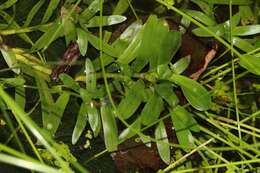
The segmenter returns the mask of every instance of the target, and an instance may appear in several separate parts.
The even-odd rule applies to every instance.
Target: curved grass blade
[[[54,114],[55,118],[53,118],[52,123],[52,125],[51,134],[54,135],[58,128],[62,118],[63,114],[68,103],[69,102],[70,94],[66,92],[63,92],[59,97],[55,103],[54,105],[55,109],[54,110]]]
[[[167,134],[164,123],[163,122],[162,120],[158,125],[155,130],[155,138],[158,142],[156,143],[159,154],[161,158],[166,164],[170,164],[171,159],[170,154],[170,147]]]
[[[42,6],[43,4],[44,6],[45,0],[41,0],[37,2],[33,7],[28,14],[25,22],[23,26],[25,27],[29,26],[29,25],[36,14],[40,9]]]
[[[57,8],[60,1],[58,0],[51,0],[47,8],[46,12],[45,12],[43,17],[41,23],[45,23],[49,20],[53,13],[56,8]]]
[[[5,2],[0,5],[0,11],[5,10],[3,9],[7,9],[13,6],[18,0],[9,0]]]
[[[5,154],[0,153],[0,162],[6,163],[12,165],[23,168],[30,170],[37,171],[45,173],[56,173],[61,171],[59,170],[51,167],[45,164],[35,161],[30,160],[26,160],[19,158],[15,157]]]
[[[49,88],[45,80],[40,77],[37,74],[35,77],[36,82],[40,97],[41,103],[42,119],[43,127],[48,130],[51,131],[52,131],[52,124],[54,119],[56,119],[56,117],[54,113],[54,101]]]
[[[73,145],[76,144],[76,143],[84,130],[86,125],[88,116],[87,115],[88,108],[87,104],[83,102],[81,105],[78,115],[76,124],[73,131],[72,138],[72,143]]]
[[[112,107],[106,103],[103,102],[101,108],[101,117],[103,126],[103,130],[104,134],[105,145],[108,151],[113,151],[117,150],[118,143],[118,131],[116,122],[115,118],[115,114],[112,111]]]
[[[211,97],[208,91],[201,85],[195,81],[187,77],[181,75],[173,74],[169,80],[179,85],[181,88],[186,98],[191,105],[198,110],[203,111],[209,109],[211,104]]]

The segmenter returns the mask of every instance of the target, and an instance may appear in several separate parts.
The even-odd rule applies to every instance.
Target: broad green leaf
[[[125,129],[120,133],[119,138],[120,141],[124,141],[134,136],[135,135],[137,134],[134,132],[139,131],[140,131],[141,127],[141,118],[137,118],[130,126],[130,127]]]
[[[93,2],[81,13],[79,17],[80,23],[87,23],[89,20],[90,19],[100,10],[100,0],[93,0]],[[103,0],[102,0],[102,4],[103,2]]]
[[[194,18],[195,19],[199,21],[207,26],[213,26],[217,24],[216,21],[207,15],[201,12],[202,11],[191,10],[187,10],[187,14],[188,14]]]
[[[86,88],[90,90],[91,90],[91,91],[96,89],[96,73],[93,65],[90,59],[86,59],[85,64],[86,81]]]
[[[224,25],[220,24],[215,26],[210,26],[206,28],[213,32],[218,36],[223,36],[225,34],[225,30]],[[205,31],[205,30],[201,28],[197,28],[193,30],[192,29],[192,33],[197,36],[202,37],[212,37],[212,35]]]
[[[85,31],[79,28],[77,28],[77,43],[79,47],[80,52],[82,56],[85,56],[87,51],[88,45],[88,40],[87,35]]]
[[[54,11],[57,7],[60,1],[58,0],[50,0],[50,3],[48,5],[46,12],[45,12],[43,17],[41,23],[45,23],[49,20],[52,15]]]
[[[118,143],[118,131],[116,122],[115,118],[115,114],[112,111],[112,107],[106,103],[103,102],[101,108],[101,117],[102,121],[103,129],[105,144],[106,147],[108,151],[113,151],[117,150]]]
[[[97,109],[92,102],[90,102],[90,106],[88,106],[87,115],[88,113],[88,121],[93,132],[94,136],[94,137],[98,137],[97,136],[99,133],[101,129],[101,121],[99,113]]]
[[[191,79],[184,76],[180,75],[173,74],[169,81],[171,81],[179,85],[181,88],[186,98],[191,105],[198,110],[203,111],[204,111],[210,108],[211,102],[211,97],[208,91],[201,85],[195,81]]]
[[[1,4],[0,7],[0,11],[3,11],[1,10],[7,9],[13,6],[18,0],[7,0],[7,1]]]
[[[155,91],[172,107],[175,107],[179,102],[179,100],[175,93],[174,93],[172,84],[170,83],[161,83],[155,86]]]
[[[30,11],[27,16],[26,21],[25,21],[23,26],[25,27],[29,26],[29,25],[36,14],[40,9],[42,6],[43,4],[44,6],[45,0],[39,0],[33,7]]]
[[[183,73],[185,71],[189,65],[191,60],[191,56],[189,55],[187,56],[182,58],[172,65],[171,68],[172,69],[174,73],[179,74]]]
[[[69,88],[75,90],[73,91],[79,92],[80,88],[79,84],[71,77],[68,75],[64,73],[62,74],[60,74],[59,77],[65,86]]]
[[[139,80],[133,84],[126,92],[125,96],[121,101],[119,104],[118,108],[119,116],[124,119],[127,119],[133,115],[141,103],[142,101],[142,95],[141,97],[143,90],[144,92],[144,86],[145,88],[143,81]]]
[[[142,111],[140,117],[141,115],[142,120],[142,124],[147,125],[151,124],[152,123],[157,120],[160,115],[161,112],[163,108],[163,102],[162,98],[157,95],[157,93],[154,93],[154,94],[148,101],[144,107]]]
[[[230,1],[231,0],[203,0],[203,1],[213,4],[214,4],[229,5]],[[250,0],[232,0],[232,5],[248,5],[252,3],[254,1]]]
[[[45,80],[40,77],[41,76],[36,75],[35,78],[36,82],[40,97],[41,105],[42,118],[43,128],[48,130],[51,131],[52,131],[52,125],[54,119],[55,121],[56,117],[54,113],[55,111],[53,110],[57,108],[54,107],[54,101],[49,88]]]
[[[20,72],[20,68],[17,67],[18,64],[17,61],[15,53],[10,49],[6,48],[0,48],[2,54],[6,63],[7,63],[8,67],[11,68],[14,73],[19,74]]]
[[[63,92],[58,98],[56,102],[54,104],[55,109],[54,110],[54,114],[55,118],[53,118],[52,125],[52,129],[50,130],[52,135],[55,134],[55,133],[57,130],[61,121],[63,114],[68,103],[69,102],[70,94],[66,93],[68,92]]]
[[[88,117],[87,110],[88,112],[88,107],[84,101],[81,105],[80,109],[78,113],[76,124],[73,131],[72,138],[72,143],[73,145],[76,144],[76,143],[84,130],[87,122]]]
[[[232,37],[233,41],[233,45],[238,48],[246,52],[249,52],[255,49],[253,45],[248,41],[244,39],[242,39],[238,37]]]
[[[153,15],[148,18],[148,19],[144,27],[141,44],[138,53],[138,58],[145,59],[149,60],[150,65],[150,69],[154,69],[159,65],[164,64],[168,64],[171,60],[172,58],[178,50],[180,46],[181,40],[181,36],[180,32],[174,31],[170,31],[168,26],[166,25],[164,20],[163,19],[159,19],[155,16]]]
[[[102,16],[102,19],[100,16],[96,16],[90,19],[90,20],[84,25],[88,28],[103,26],[108,26],[118,24],[124,22],[127,18],[123,16],[119,15],[113,15],[109,16]],[[102,20],[102,24],[101,22]]]
[[[240,58],[240,65],[246,69],[250,72],[256,74],[256,75],[260,75],[260,58],[253,55],[242,55]]]
[[[127,64],[134,60],[138,54],[139,49],[140,47],[142,36],[142,31],[143,30],[139,31],[137,35],[136,35],[128,46],[117,59],[118,63],[125,64]]]
[[[52,41],[63,35],[64,35],[62,30],[60,28],[61,22],[57,21],[53,23],[50,27],[36,42],[33,46],[33,49],[39,50],[40,49],[44,48],[44,49],[48,47],[50,43],[50,41]],[[54,35],[54,39],[53,37]]]
[[[163,122],[162,120],[158,125],[155,130],[155,138],[157,141],[156,143],[159,154],[161,158],[166,164],[170,164],[171,159],[170,154],[170,148],[167,134],[164,123]]]
[[[191,114],[186,111],[183,107],[179,106],[177,106],[174,110],[170,112],[175,132],[176,133],[179,144],[183,146],[190,147],[194,146],[194,140],[190,130],[193,126],[197,126],[197,125],[196,121],[192,118]]]
[[[216,34],[216,35],[221,36],[226,36],[227,38],[231,37],[229,36],[230,32],[230,20],[228,20],[223,23],[214,26],[210,26],[206,28],[209,30],[210,30]],[[201,28],[197,28],[193,30],[192,29],[192,33],[196,35],[196,36],[203,37],[212,37],[212,35],[205,31],[205,30]],[[232,28],[234,28],[239,24],[240,20],[240,15],[241,14],[237,13],[236,14],[232,16]]]
[[[254,35],[260,33],[260,25],[248,25],[246,26],[238,26],[232,29],[234,30],[232,32],[234,36],[245,36]]]

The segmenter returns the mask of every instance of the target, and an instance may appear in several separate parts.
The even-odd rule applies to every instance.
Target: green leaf
[[[157,95],[157,93],[154,93],[153,95],[148,101],[144,107],[142,111],[140,116],[142,117],[142,124],[147,125],[151,124],[152,123],[157,120],[160,115],[161,112],[163,108],[163,102],[162,98]]]
[[[203,1],[213,4],[214,4],[229,5],[230,1],[231,0],[203,0]],[[232,5],[248,5],[252,3],[252,0],[232,0]]]
[[[105,16],[99,17],[101,16],[96,16],[90,19],[84,26],[88,28],[103,26],[109,26],[117,24],[124,22],[127,18],[123,16],[119,15],[112,15],[110,16]],[[102,21],[102,24],[99,23]]]
[[[130,126],[130,127],[125,129],[120,133],[119,138],[120,141],[124,141],[134,136],[135,135],[137,134],[134,132],[139,131],[140,131],[141,127],[141,118],[137,118]]]
[[[179,102],[179,100],[175,93],[174,94],[173,88],[171,83],[162,83],[155,86],[155,91],[172,107],[175,107]]]
[[[142,33],[143,33],[141,29],[132,40],[130,44],[128,46],[121,54],[118,58],[117,60],[118,62],[119,63],[123,64],[127,64],[131,62],[132,61],[137,57],[140,46],[141,41],[142,37]]]
[[[191,10],[187,10],[187,14],[188,14],[193,17],[193,18],[206,25],[207,26],[213,26],[217,24],[216,21],[207,15],[201,12],[202,11]]]
[[[249,52],[254,50],[255,49],[253,45],[248,41],[246,39],[242,39],[238,37],[232,37],[233,43],[234,46],[246,52]]]
[[[113,151],[117,150],[118,143],[118,131],[115,118],[115,114],[112,111],[112,107],[103,101],[101,108],[101,117],[103,126],[103,130],[104,134],[105,145],[108,151]]]
[[[148,19],[144,27],[142,39],[141,44],[139,50],[138,57],[142,59],[146,59],[149,60],[150,65],[150,69],[154,69],[159,65],[164,64],[168,64],[171,60],[172,58],[178,50],[180,46],[181,40],[181,36],[180,32],[174,31],[170,31],[168,26],[166,25],[164,20],[163,19],[159,19],[155,16],[153,15],[148,18]]]
[[[138,108],[142,101],[142,97],[141,96],[144,91],[144,86],[145,88],[143,81],[139,80],[133,84],[126,92],[125,96],[121,101],[118,107],[119,116],[124,119],[127,119],[133,115],[134,113]]]
[[[84,130],[87,122],[88,117],[87,110],[88,112],[88,108],[87,103],[84,103],[84,101],[81,105],[77,118],[76,124],[73,131],[72,138],[72,143],[73,145],[76,144],[76,143]]]
[[[82,56],[85,56],[87,51],[88,45],[88,40],[87,35],[85,31],[79,28],[77,28],[77,43],[79,47],[80,52]]]
[[[195,81],[191,79],[184,76],[173,74],[169,81],[171,81],[179,85],[181,88],[186,98],[191,105],[198,110],[203,111],[209,109],[211,104],[211,97],[208,91],[201,85]]]
[[[92,91],[96,89],[96,73],[93,65],[90,59],[86,59],[85,64],[86,81],[86,88]]]
[[[91,128],[93,132],[95,138],[98,135],[101,129],[101,121],[100,116],[97,109],[92,102],[90,102],[90,106],[88,108],[87,112],[88,116],[88,120]]]
[[[75,90],[73,91],[79,92],[80,88],[79,84],[71,77],[68,75],[64,73],[62,74],[60,74],[59,77],[65,86],[69,88]]]
[[[62,25],[64,32],[66,43],[66,45],[69,45],[70,42],[75,40],[76,38],[76,28],[74,23],[70,17],[68,17],[68,12],[66,8],[62,7],[61,11],[62,11],[61,13],[63,14],[61,20],[62,18]]]
[[[93,2],[80,14],[79,19],[81,24],[83,23],[87,23],[89,20],[90,19],[100,10],[100,0],[93,0]],[[103,0],[102,0],[102,4],[103,2]]]
[[[161,158],[166,164],[170,164],[171,159],[170,154],[170,148],[167,134],[164,123],[163,122],[162,120],[158,125],[155,130],[155,138],[157,141],[156,143],[159,154]]]
[[[61,30],[59,26],[61,25],[61,22],[57,21],[53,23],[49,28],[36,42],[33,46],[33,50],[34,49],[38,50],[43,48],[45,49],[49,46],[50,42],[58,38],[59,37],[64,35],[62,30]],[[54,39],[53,37],[54,35]]]
[[[260,58],[253,55],[242,55],[240,58],[240,65],[246,69],[250,72],[256,74],[256,75],[260,75]]]
[[[104,53],[105,53],[110,56],[114,57],[118,57],[119,56],[119,52],[116,50],[118,49],[116,49],[110,45],[106,43],[103,43],[103,49]],[[96,48],[98,50],[100,49],[99,44],[99,38],[91,33],[90,32],[86,32],[87,34],[88,41],[90,42],[92,46]]]
[[[57,7],[60,1],[58,0],[51,0],[47,8],[46,12],[45,12],[43,17],[41,23],[45,23],[49,20],[52,15],[54,11]]]
[[[172,69],[174,73],[179,74],[183,73],[187,68],[189,65],[191,60],[191,56],[189,55],[180,59],[175,63],[172,65],[171,64],[171,69]]]
[[[53,126],[52,124],[54,120],[55,122],[56,117],[54,113],[55,112],[54,109],[55,109],[54,105],[54,101],[49,88],[46,82],[46,81],[37,75],[35,77],[37,86],[39,93],[41,102],[42,120],[43,124],[43,128],[48,130],[51,131],[52,131]]]
[[[218,36],[223,36],[225,33],[225,29],[223,24],[220,24],[215,26],[210,26],[206,28],[208,29],[214,33]],[[193,30],[192,29],[192,33],[197,36],[202,37],[212,37],[212,35],[205,31],[205,30],[201,28],[197,28]]]
[[[131,0],[127,1],[128,0],[119,0],[115,8],[114,9],[113,14],[116,15],[120,15],[124,13],[128,9],[129,5],[130,2],[131,4]]]
[[[15,82],[17,86],[15,88],[15,101],[24,111],[25,107],[26,101],[25,89],[24,85],[25,81],[23,77],[21,76],[19,76],[13,79],[15,79]],[[19,85],[17,85],[19,82],[20,79],[23,82]]]
[[[10,49],[6,48],[0,48],[2,54],[6,63],[7,63],[8,67],[11,68],[14,73],[19,74],[20,72],[20,68],[17,68],[17,64],[18,65],[15,53]]]
[[[254,35],[260,33],[260,25],[249,25],[245,26],[238,26],[234,28],[233,29],[232,34],[235,36],[245,36]]]
[[[36,14],[40,9],[42,6],[43,4],[44,6],[45,0],[39,0],[33,7],[30,11],[27,16],[26,21],[25,21],[23,26],[25,27],[29,26],[29,25]]]
[[[7,1],[1,4],[0,7],[0,11],[5,10],[3,9],[7,9],[13,6],[17,1],[18,0],[7,0]]]
[[[66,92],[63,92],[59,97],[55,103],[54,104],[54,115],[52,115],[56,118],[53,118],[52,123],[52,129],[50,130],[52,135],[56,132],[58,128],[62,118],[64,112],[69,100],[70,96],[71,95]]]
[[[177,106],[174,110],[170,112],[172,121],[174,126],[175,132],[176,133],[179,144],[183,146],[190,147],[194,146],[194,140],[192,135],[190,131],[194,126],[198,126],[197,125],[196,121],[192,118],[191,114],[184,109],[183,107],[179,106]],[[199,128],[197,127],[196,127],[194,128]],[[186,150],[184,151],[189,151],[187,150]]]

